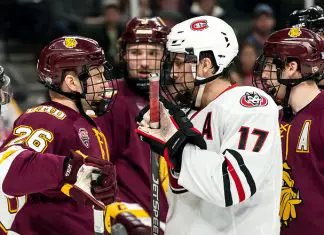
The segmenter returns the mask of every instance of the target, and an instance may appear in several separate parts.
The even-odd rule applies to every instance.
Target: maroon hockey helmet
[[[141,18],[135,17],[127,23],[126,29],[123,33],[121,37],[121,46],[123,50],[127,44],[134,43],[159,43],[164,45],[167,40],[167,35],[169,34],[170,30],[165,24],[160,17],[145,18]]]
[[[269,81],[266,81],[272,78],[266,78],[262,77],[262,74],[265,69],[267,61],[267,58],[272,58],[272,64],[276,64],[276,69],[277,81],[281,84],[292,87],[306,80],[313,80],[317,81],[320,80],[324,69],[324,54],[323,41],[319,36],[319,35],[305,28],[293,27],[277,31],[272,34],[265,43],[263,50],[263,54],[257,59],[254,71],[253,81],[255,86],[262,88],[270,94],[275,95],[275,86],[271,86]],[[297,61],[301,75],[301,78],[297,79],[282,79],[282,72],[289,61]]]
[[[96,41],[88,38],[77,36],[63,36],[52,41],[41,51],[37,66],[40,82],[50,89],[66,96],[72,99],[84,98],[95,112],[97,115],[101,115],[107,111],[108,111],[112,103],[112,98],[116,92],[115,93],[116,87],[112,73],[112,67],[106,62],[103,50]],[[97,67],[102,65],[104,68],[104,75],[100,82],[106,86],[107,82],[109,84],[108,88],[103,91],[103,93],[108,93],[111,97],[105,97],[99,102],[93,99],[89,100],[86,96],[90,94],[87,90],[88,85],[87,81],[90,76],[89,72],[93,67]],[[64,74],[68,71],[75,71],[79,78],[83,89],[82,94],[76,93],[69,93],[61,91],[61,84],[64,78]],[[91,78],[92,84],[90,85],[97,85],[93,83]]]

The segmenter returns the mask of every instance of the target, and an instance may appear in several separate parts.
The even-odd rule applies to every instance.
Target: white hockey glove
[[[178,172],[181,170],[182,154],[185,144],[190,143],[196,145],[202,149],[206,149],[207,147],[202,135],[199,131],[195,129],[190,121],[179,107],[163,99],[160,103],[160,129],[151,129],[149,125],[150,115],[148,107],[141,110],[137,118],[139,125],[136,131],[144,142],[148,143],[153,151],[160,155],[164,156],[169,166]]]

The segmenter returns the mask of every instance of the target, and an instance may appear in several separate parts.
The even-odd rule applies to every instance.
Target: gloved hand
[[[102,202],[106,205],[108,205],[114,202],[115,202],[116,196],[118,191],[115,167],[112,167],[108,168],[103,169],[107,172],[102,171],[102,172],[98,171],[92,172],[91,192],[94,197],[98,200]]]
[[[160,155],[164,156],[170,168],[173,168],[175,171],[180,172],[182,159],[182,153],[185,146],[188,143],[194,144],[202,149],[206,149],[207,147],[202,135],[198,130],[194,128],[192,123],[186,116],[184,112],[177,106],[162,98],[163,103],[160,102],[160,129],[151,129],[149,125],[150,117],[150,113],[147,107],[140,112],[137,118],[139,125],[136,131],[144,142],[148,143],[153,151]]]
[[[116,193],[116,179],[115,166],[110,162],[95,158],[87,156],[78,151],[76,152],[72,151],[70,156],[65,160],[64,169],[64,183],[65,183],[61,189],[63,193],[72,198],[81,204],[92,205],[105,209],[105,204],[106,200],[103,202],[96,198],[101,190],[107,191],[108,184],[112,183],[109,192],[109,200],[106,202],[110,202],[113,197],[112,192]],[[96,193],[94,195],[91,191],[92,187],[93,183],[92,176],[93,171],[100,171],[104,177],[101,183],[97,185],[96,190],[94,188],[92,191]]]
[[[116,217],[113,222],[113,224],[118,224],[116,223],[122,224],[125,228],[127,232],[128,235],[150,235],[151,233],[151,228],[145,225],[133,214],[129,212],[120,212]]]

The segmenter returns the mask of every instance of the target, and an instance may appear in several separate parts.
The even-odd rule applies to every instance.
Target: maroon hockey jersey
[[[151,213],[151,199],[150,176],[150,149],[148,145],[140,140],[135,131],[137,127],[135,119],[138,112],[148,104],[148,100],[136,94],[128,87],[126,82],[119,80],[119,94],[114,105],[113,111],[95,120],[107,137],[109,144],[109,148],[111,155],[111,160],[116,166],[118,184],[120,195],[119,195],[122,202],[139,204],[147,213]],[[165,222],[168,207],[165,193],[161,186],[160,193],[160,210],[161,220]]]
[[[321,92],[313,101],[297,113],[290,122],[285,122],[281,121],[280,128],[282,140],[283,162],[283,184],[281,196],[280,214],[281,222],[281,235],[288,235],[323,234],[324,228],[324,171],[324,160],[323,156],[324,138],[324,92]]]
[[[29,235],[42,234],[53,235],[72,234],[93,235],[94,231],[93,212],[92,207],[77,204],[73,199],[66,196],[59,190],[62,186],[63,176],[63,158],[59,158],[55,155],[48,154],[49,160],[47,164],[39,160],[38,155],[25,157],[23,154],[17,156],[13,161],[5,179],[6,190],[5,193],[12,196],[20,196],[28,193],[27,202],[17,215],[12,226],[12,230],[20,234]],[[90,156],[99,158],[109,160],[108,146],[104,135],[99,131],[95,125],[86,120],[84,116],[64,105],[54,102],[48,102],[36,107],[29,109],[16,120],[12,134],[9,137],[4,146],[22,145],[32,149],[37,152],[58,154],[64,156],[69,156],[71,150],[79,150],[83,153]],[[42,177],[48,177],[47,182],[52,182],[52,185],[43,185],[44,180],[37,180]]]

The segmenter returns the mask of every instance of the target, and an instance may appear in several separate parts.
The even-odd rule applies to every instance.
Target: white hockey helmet
[[[167,38],[167,48],[169,52],[184,53],[188,53],[188,48],[192,48],[194,54],[199,62],[199,54],[203,51],[212,51],[214,55],[217,64],[219,68],[216,74],[221,73],[231,62],[238,54],[238,42],[236,36],[232,27],[222,20],[216,17],[210,16],[200,16],[198,17],[192,18],[185,21],[174,26]]]
[[[216,17],[210,16],[201,16],[192,18],[182,22],[174,26],[167,38],[167,51],[173,53],[183,53],[191,58],[195,59],[191,60],[192,66],[193,75],[195,79],[195,87],[199,86],[198,94],[194,105],[199,108],[205,83],[213,80],[217,77],[221,75],[225,68],[229,66],[238,53],[238,42],[236,36],[232,27],[222,20]],[[205,51],[211,51],[213,54],[217,65],[217,69],[212,78],[208,78],[198,77],[196,73],[196,67],[199,62],[200,53]],[[192,63],[193,60],[196,63]],[[163,80],[162,85],[163,87]]]

